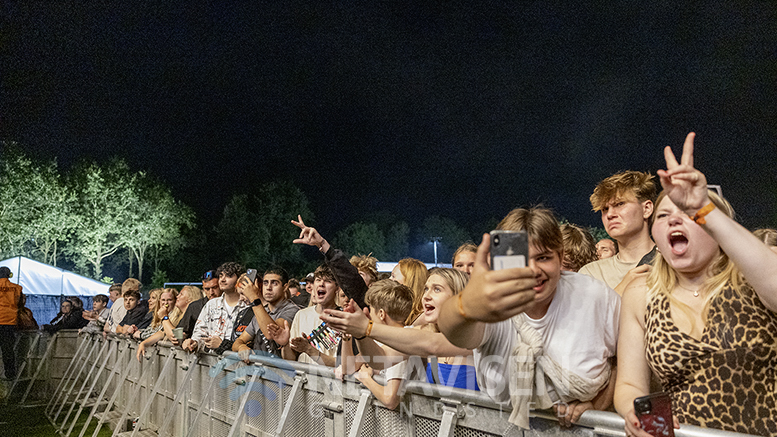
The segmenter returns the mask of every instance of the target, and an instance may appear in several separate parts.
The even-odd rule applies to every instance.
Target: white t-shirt
[[[608,358],[614,356],[616,351],[620,310],[620,295],[603,283],[588,276],[571,272],[562,272],[556,292],[545,316],[538,320],[531,319],[523,313],[516,316],[522,318],[543,336],[543,353],[574,374],[593,379],[609,368]],[[481,345],[474,350],[478,386],[497,403],[506,403],[510,402],[508,377],[510,373],[506,365],[518,338],[512,320],[486,325]]]
[[[119,325],[126,315],[127,311],[124,305],[124,301],[123,296],[114,301],[110,309],[110,313],[108,321],[111,332],[116,333],[116,329]]]
[[[309,336],[313,330],[317,329],[323,322],[316,311],[316,307],[312,306],[298,311],[295,316],[290,329],[290,339],[303,336],[304,334]],[[336,356],[337,348],[336,342],[331,348],[327,349],[316,346],[321,354],[333,357]],[[311,364],[318,364],[305,353],[300,353],[297,360],[298,361]]]

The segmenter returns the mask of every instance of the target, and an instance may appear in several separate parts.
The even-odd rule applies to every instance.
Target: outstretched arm
[[[458,347],[452,344],[440,333],[376,324],[372,324],[369,337],[393,348],[406,356],[416,355],[425,357],[430,356],[465,356],[471,354],[470,350]],[[328,309],[319,317],[333,328],[360,338],[365,335],[369,324],[369,318],[357,307],[357,311],[352,313]]]
[[[448,300],[443,304],[438,322],[440,330],[452,343],[464,348],[473,349],[479,346],[482,341],[486,323],[500,322],[524,311],[533,304],[535,293],[532,288],[536,285],[535,273],[529,268],[517,268],[493,271],[489,267],[487,259],[490,243],[490,235],[484,234],[483,239],[477,250],[475,265],[468,284],[460,294]]]
[[[777,311],[777,254],[773,252],[746,229],[727,216],[723,211],[715,208],[700,220],[697,221],[707,233],[715,239],[721,248],[742,272],[750,285],[752,285],[764,305],[772,311]],[[689,133],[684,143],[681,161],[678,163],[670,147],[666,147],[664,151],[667,166],[667,170],[659,170],[658,174],[664,190],[675,205],[692,217],[699,211],[710,203],[707,187],[707,180],[703,173],[694,168],[694,133]]]

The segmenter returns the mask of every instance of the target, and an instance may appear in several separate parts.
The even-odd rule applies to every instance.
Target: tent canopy
[[[109,285],[74,273],[57,267],[52,266],[21,256],[0,261],[0,266],[7,266],[13,273],[13,277],[9,280],[22,286],[25,295],[30,296],[35,295],[94,296],[98,294],[107,294]]]

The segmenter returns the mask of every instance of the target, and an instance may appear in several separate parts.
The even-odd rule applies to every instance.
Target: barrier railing
[[[195,355],[163,344],[147,349],[146,358],[136,361],[137,343],[126,338],[93,336],[77,337],[73,332],[63,332],[52,339],[58,343],[70,343],[46,349],[74,351],[70,362],[60,361],[56,364],[65,370],[52,368],[49,374],[52,380],[37,382],[51,386],[48,415],[64,436],[79,431],[82,437],[90,423],[97,422],[94,437],[106,423],[114,430],[114,435],[205,436],[370,436],[374,435],[429,436],[489,436],[493,435],[526,436],[625,436],[623,420],[614,413],[591,411],[583,413],[578,425],[570,429],[561,428],[553,414],[533,410],[529,430],[522,430],[508,423],[510,411],[494,403],[483,393],[412,381],[406,382],[400,405],[394,410],[387,409],[362,385],[354,379],[338,380],[331,369],[283,360],[272,356],[251,355],[251,364],[245,365],[231,352],[224,358],[208,354]],[[678,437],[732,437],[743,435],[692,426],[684,426],[675,432]],[[90,411],[86,423],[80,430],[73,429],[76,420],[84,410]]]

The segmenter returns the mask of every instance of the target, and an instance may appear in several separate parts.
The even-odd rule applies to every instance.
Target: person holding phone
[[[672,397],[675,417],[681,423],[757,435],[777,435],[775,409],[777,394],[777,255],[746,229],[733,220],[734,212],[727,201],[708,189],[705,175],[694,167],[694,132],[686,137],[680,163],[668,146],[664,151],[667,169],[658,172],[663,190],[656,202],[652,230],[659,252],[648,277],[640,283],[634,283],[624,292],[618,353],[619,368],[615,396],[615,408],[625,419],[627,437],[648,436],[634,412],[634,399],[649,394],[651,371],[658,376],[664,388]]]
[[[476,260],[469,284],[457,297],[446,302],[439,317],[439,329],[455,346],[474,350],[475,364],[479,386],[497,403],[512,403],[510,422],[525,429],[529,428],[529,411],[531,407],[542,409],[553,407],[562,426],[570,426],[588,409],[603,410],[611,406],[615,372],[609,359],[615,355],[618,332],[620,297],[602,282],[585,275],[572,272],[562,272],[563,242],[557,219],[550,210],[540,207],[514,209],[500,222],[498,229],[504,231],[522,231],[528,234],[528,267],[516,267],[492,271],[488,263],[490,235],[485,234],[476,254]]]

